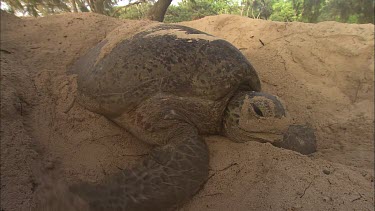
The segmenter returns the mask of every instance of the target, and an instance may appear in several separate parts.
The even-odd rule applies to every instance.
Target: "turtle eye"
[[[251,104],[256,114],[260,116],[264,117],[264,116],[260,108],[254,104]]]

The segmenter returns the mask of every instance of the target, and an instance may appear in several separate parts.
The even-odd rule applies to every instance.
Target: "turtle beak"
[[[305,125],[291,125],[283,132],[280,131],[276,132],[269,131],[261,132],[255,132],[253,131],[246,134],[248,140],[251,139],[259,142],[266,143],[270,143],[275,146],[281,148],[287,149],[298,152],[302,154],[307,155],[316,152],[317,146],[316,142],[316,138],[314,130],[311,126]]]
[[[311,126],[307,125],[290,125],[287,130],[283,135],[282,139],[277,140],[279,141],[272,142],[273,145],[277,147],[283,148],[295,151],[300,153],[306,155],[316,152],[317,146],[316,141],[316,137],[314,131],[314,130]]]
[[[263,143],[269,143],[273,144],[277,142],[277,143],[282,141],[283,137],[283,134],[281,133],[263,132],[250,132],[247,134],[248,138],[253,139],[256,141]]]
[[[234,134],[226,134],[233,140],[237,142],[257,141],[257,142],[274,144],[275,143],[281,143],[283,139],[284,134],[287,130],[289,125],[287,118],[277,119],[271,119],[263,118],[258,120],[244,121],[240,120],[238,126],[232,126],[230,130],[226,130],[226,132],[231,132]]]

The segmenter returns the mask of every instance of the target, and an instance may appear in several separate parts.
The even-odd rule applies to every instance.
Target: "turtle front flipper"
[[[129,112],[125,112],[117,117],[110,117],[110,119],[133,134],[134,136],[143,141],[158,146],[152,150],[147,158],[141,163],[130,169],[125,170],[107,178],[101,183],[97,185],[91,184],[82,184],[71,187],[71,191],[78,195],[89,204],[91,210],[168,210],[177,206],[191,198],[199,189],[208,176],[208,163],[209,159],[207,146],[200,136],[197,128],[192,122],[193,114],[179,106],[168,96],[155,96],[146,100],[135,109]]]
[[[167,145],[155,148],[145,160],[140,164],[130,169],[125,170],[107,178],[104,182],[98,185],[82,184],[71,187],[71,191],[79,195],[85,201],[89,204],[91,210],[170,210],[188,199],[197,192],[208,175],[208,152],[207,147],[203,140],[198,136],[197,130],[189,125],[180,125],[178,129],[171,131],[174,135]]]

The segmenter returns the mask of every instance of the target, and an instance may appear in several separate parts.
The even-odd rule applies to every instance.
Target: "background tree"
[[[240,15],[241,11],[241,7],[236,1],[228,0],[184,0],[177,5],[178,6],[172,5],[169,7],[165,17],[165,22],[178,22],[198,19],[207,16],[211,15],[228,14],[235,14]]]
[[[71,10],[66,1],[62,0],[6,0],[2,1],[5,2],[9,7],[9,11],[13,13],[17,12],[21,13],[25,15],[30,15],[35,16],[44,15],[63,12],[70,12]]]
[[[107,15],[109,14],[112,8],[117,2],[117,0],[1,0],[8,5],[9,11],[13,13],[17,12],[26,15],[31,15],[35,17],[42,15],[43,16],[50,14],[66,12],[87,12],[89,11]]]
[[[329,0],[323,9],[322,14],[321,20],[333,20],[342,22],[357,23],[374,23],[374,0]]]
[[[102,14],[109,15],[114,4],[115,5],[117,2],[117,0],[86,0],[87,5],[89,6],[91,11],[97,13]]]
[[[287,22],[296,21],[300,19],[301,17],[300,13],[302,13],[298,10],[295,10],[294,3],[293,1],[289,1],[285,2],[283,1],[279,1],[275,3],[274,3],[272,7],[273,9],[272,15],[271,15],[270,19],[276,21],[280,21]]]
[[[147,14],[147,18],[151,20],[162,22],[163,22],[165,14],[168,8],[172,1],[173,0],[158,0],[149,10]]]
[[[269,18],[272,13],[272,4],[275,3],[271,0],[252,0],[251,9],[252,14],[251,14],[253,18],[261,18],[266,20],[269,19]]]
[[[127,0],[128,5],[122,6],[117,6],[117,0],[0,0],[8,5],[10,12],[19,12],[24,14],[36,16],[65,12],[93,12],[121,18],[132,19],[142,19],[146,18],[157,21],[174,22],[193,20],[210,15],[227,14],[232,14],[244,16],[252,18],[266,19],[281,21],[292,21],[315,22],[331,20],[352,23],[374,23],[374,0],[183,0],[176,5],[170,5],[173,0]]]
[[[306,19],[308,23],[309,22],[312,23],[316,23],[321,12],[321,9],[323,5],[325,2],[324,0],[304,0],[303,2],[303,6],[302,17]]]

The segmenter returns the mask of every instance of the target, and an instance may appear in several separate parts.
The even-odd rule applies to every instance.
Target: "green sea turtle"
[[[131,36],[119,41],[114,46],[107,38],[90,50],[72,66],[71,72],[78,75],[78,94],[77,99],[79,104],[92,111],[103,115],[131,133],[139,139],[156,146],[142,163],[107,178],[98,184],[80,184],[70,187],[70,191],[76,194],[88,204],[91,210],[170,210],[185,202],[198,191],[208,176],[208,165],[209,159],[207,146],[200,135],[207,134],[221,134],[236,142],[243,142],[252,140],[269,143],[306,154],[314,152],[316,147],[313,130],[308,127],[292,125],[288,122],[283,105],[277,97],[261,92],[261,84],[258,76],[253,67],[241,52],[228,42],[197,30],[185,26],[165,24],[151,24]]]

